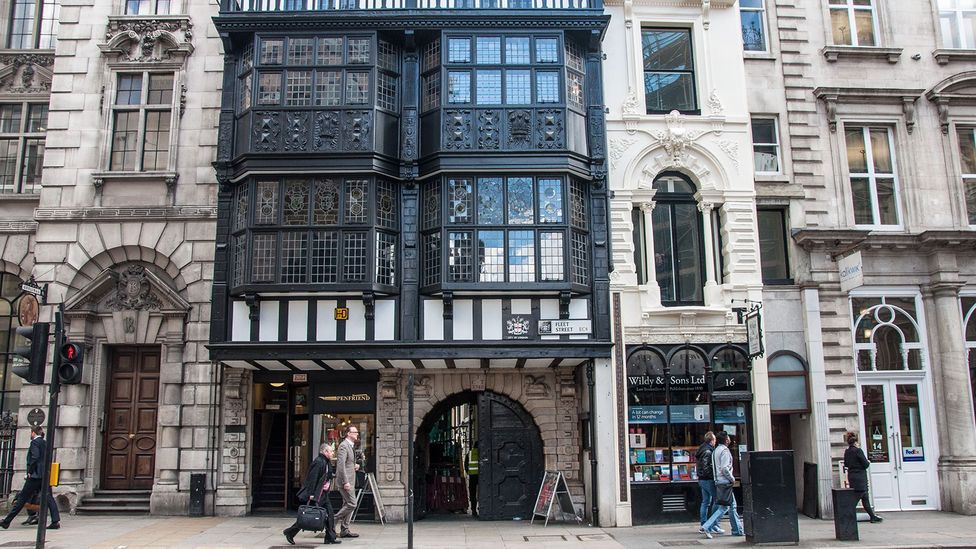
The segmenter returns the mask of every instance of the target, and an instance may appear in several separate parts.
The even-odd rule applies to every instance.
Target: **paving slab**
[[[282,515],[236,518],[212,517],[116,517],[64,516],[62,529],[48,532],[48,549],[162,549],[166,548],[209,549],[332,548],[323,544],[322,536],[304,532],[296,536],[297,545],[289,546],[280,532],[294,521],[292,517]],[[752,546],[741,537],[720,536],[708,541],[697,533],[697,524],[690,523],[619,528],[593,528],[570,523],[530,524],[526,521],[483,522],[460,518],[417,521],[415,529],[415,549],[579,549],[712,548],[731,546],[742,548]],[[834,540],[833,522],[800,518],[800,547],[846,547],[864,549],[976,548],[976,519],[948,513],[932,512],[888,513],[882,524],[859,523],[860,542],[841,542]],[[353,526],[360,538],[343,539],[342,549],[402,549],[406,547],[406,525],[362,523]],[[8,531],[0,530],[0,547],[32,547],[36,531],[20,525],[18,520]]]

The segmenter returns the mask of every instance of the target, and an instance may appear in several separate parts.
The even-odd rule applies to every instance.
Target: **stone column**
[[[698,204],[699,209],[702,214],[703,225],[703,235],[705,263],[705,271],[706,279],[704,287],[703,294],[705,305],[716,305],[721,303],[721,293],[716,282],[717,278],[713,233],[712,214],[714,203],[703,201]]]
[[[656,277],[656,267],[653,226],[653,218],[652,214],[656,204],[653,200],[645,202],[639,204],[643,217],[644,269],[646,277],[647,297],[650,303],[656,305],[660,305],[660,289]]]
[[[930,289],[934,313],[930,331],[933,338],[932,363],[929,369],[932,373],[936,397],[934,401],[938,419],[941,451],[938,467],[944,509],[967,515],[976,515],[976,432],[973,421],[974,413],[971,399],[967,355],[963,339],[964,332],[958,294],[959,282],[933,284]]]
[[[250,461],[246,450],[250,445],[249,417],[251,413],[250,398],[252,385],[250,372],[240,369],[226,368],[223,373],[222,416],[220,425],[221,437],[220,442],[221,454],[218,460],[220,466],[216,497],[216,514],[220,516],[243,516],[250,510],[251,500],[251,487],[248,482]]]
[[[407,493],[407,464],[408,444],[413,444],[413,437],[406,432],[407,389],[405,379],[400,370],[381,370],[378,391],[378,399],[376,413],[376,478],[385,506],[387,520],[394,522],[404,521],[406,515]],[[420,424],[416,422],[415,429]]]
[[[829,426],[824,346],[821,322],[821,312],[819,292],[815,286],[802,289],[801,298],[803,309],[803,323],[807,349],[811,406],[811,419],[815,440],[812,441],[817,467],[818,481],[819,508],[822,518],[833,518],[831,491],[833,487],[830,435]]]

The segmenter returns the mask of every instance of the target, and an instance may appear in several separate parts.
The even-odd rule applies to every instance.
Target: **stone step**
[[[105,514],[120,515],[142,515],[149,514],[150,510],[149,504],[139,505],[126,505],[122,506],[108,505],[86,505],[83,503],[76,508],[75,513],[81,515]]]

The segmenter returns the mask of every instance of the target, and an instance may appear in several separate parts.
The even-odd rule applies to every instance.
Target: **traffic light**
[[[81,345],[75,343],[65,342],[60,349],[60,353],[61,363],[58,370],[59,379],[61,384],[77,384],[81,382],[83,370],[84,350]]]
[[[48,339],[50,331],[50,324],[46,322],[36,322],[32,326],[16,327],[16,334],[30,341],[30,346],[19,346],[14,348],[14,354],[22,357],[27,363],[14,365],[12,372],[32,384],[43,384],[45,374],[47,359]]]

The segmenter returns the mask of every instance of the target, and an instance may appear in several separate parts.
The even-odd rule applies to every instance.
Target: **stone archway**
[[[504,395],[488,390],[475,391],[466,390],[451,395],[435,403],[420,423],[414,441],[417,456],[415,471],[416,508],[421,517],[427,509],[427,487],[430,452],[428,437],[435,423],[446,413],[463,404],[471,405],[471,417],[474,424],[469,444],[477,444],[480,453],[478,487],[477,491],[479,518],[483,520],[531,519],[532,504],[544,471],[543,441],[538,426],[531,415],[522,404]],[[467,458],[461,455],[461,464]]]

